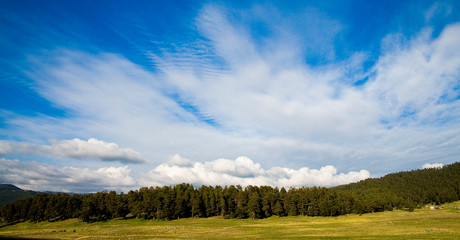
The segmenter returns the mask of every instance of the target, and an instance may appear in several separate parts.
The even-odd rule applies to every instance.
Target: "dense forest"
[[[460,163],[455,163],[439,169],[428,169],[390,174],[378,179],[368,179],[359,182],[332,188],[316,187],[288,188],[275,188],[268,186],[248,186],[244,188],[240,186],[202,186],[196,189],[190,184],[181,184],[173,186],[153,187],[144,187],[138,190],[118,194],[113,191],[106,191],[84,195],[59,193],[55,194],[40,193],[30,198],[19,200],[13,203],[5,205],[1,210],[1,221],[11,223],[29,220],[33,222],[62,220],[72,218],[78,218],[86,222],[100,221],[116,218],[171,219],[194,217],[222,216],[228,218],[263,218],[273,216],[292,216],[296,215],[319,216],[334,216],[352,213],[358,214],[391,210],[395,209],[405,209],[410,211],[425,204],[440,204],[453,201],[460,200]]]

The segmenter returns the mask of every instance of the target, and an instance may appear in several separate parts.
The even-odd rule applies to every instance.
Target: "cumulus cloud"
[[[19,153],[28,154],[54,155],[55,156],[79,159],[87,158],[90,159],[95,159],[105,161],[118,161],[128,163],[140,163],[145,162],[144,157],[139,153],[129,148],[121,148],[115,143],[111,143],[91,138],[86,141],[75,138],[71,140],[63,140],[61,141],[51,140],[51,145],[42,145],[38,146],[27,143],[10,143],[6,142],[0,143],[0,151],[4,151],[5,153],[14,151]]]
[[[25,189],[41,191],[87,192],[91,192],[100,191],[106,189],[110,190],[125,191],[132,188],[136,185],[136,181],[130,176],[131,171],[128,166],[99,168],[94,170],[86,168],[64,167],[59,167],[41,163],[33,162],[25,162],[17,160],[9,160],[1,157],[0,162],[0,182],[13,184]]]
[[[195,186],[208,185],[240,185],[244,186],[253,185],[267,185],[281,187],[324,186],[329,187],[359,181],[370,177],[370,173],[366,169],[358,172],[338,173],[336,168],[330,165],[317,169],[302,168],[295,169],[276,167],[265,169],[259,164],[246,157],[239,157],[234,160],[222,159],[206,162],[194,162],[175,154],[168,162],[159,165],[148,172],[144,171],[136,177],[131,176],[131,170],[128,166],[112,167],[105,167],[94,169],[70,167],[66,166],[62,167],[36,162],[30,162],[0,158],[0,182],[13,184],[25,189],[41,191],[92,192],[106,190],[126,191],[143,186],[153,186],[172,185],[185,182],[194,184]]]
[[[424,164],[422,168],[424,169],[435,168],[442,168],[444,165],[441,163],[428,163]]]
[[[262,168],[259,163],[255,163],[249,158],[242,156],[234,160],[224,159],[219,159],[207,162],[193,162],[178,155],[174,155],[169,162],[161,164],[144,175],[139,179],[139,183],[144,186],[153,185],[166,185],[182,183],[182,182],[191,183],[197,186],[204,185],[240,185],[244,186],[253,185],[267,185],[281,187],[322,186],[327,186],[327,187],[356,182],[370,177],[370,173],[366,170],[362,170],[358,172],[340,173],[339,175],[336,168],[330,165],[317,169],[302,168],[298,169],[294,169],[278,167],[267,169]]]
[[[81,140],[77,138],[71,139],[73,140],[51,141],[51,146],[41,146],[42,149],[49,152],[54,155],[75,158],[87,158],[100,159],[104,161],[117,161],[133,163],[140,163],[145,161],[141,154],[129,148],[121,148],[115,143],[110,143],[95,139],[96,138],[91,138],[86,141]]]

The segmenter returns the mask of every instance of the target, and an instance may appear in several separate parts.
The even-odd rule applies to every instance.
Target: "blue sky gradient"
[[[332,186],[397,171],[421,168],[426,163],[448,164],[458,161],[460,141],[460,3],[456,1],[99,1],[2,1],[0,5],[0,129],[0,182],[12,183],[29,189],[67,191],[127,190],[141,186],[190,182],[194,184],[266,184],[280,186]]]

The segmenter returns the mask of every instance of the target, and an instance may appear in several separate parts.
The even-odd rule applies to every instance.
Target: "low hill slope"
[[[24,199],[24,198],[33,197],[38,192],[23,190],[13,185],[9,184],[0,184],[0,208],[4,205],[14,202],[17,200]]]
[[[335,187],[333,189],[341,191],[364,192],[386,192],[391,193],[403,199],[419,204],[429,203],[438,204],[455,201],[460,199],[460,161],[440,168],[435,168],[393,173],[380,178],[363,180],[359,182]]]

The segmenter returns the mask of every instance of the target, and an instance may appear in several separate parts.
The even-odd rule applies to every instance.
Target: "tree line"
[[[4,206],[1,210],[1,221],[10,223],[26,221],[38,222],[43,221],[55,221],[73,218],[78,218],[85,222],[100,221],[117,218],[132,218],[169,220],[181,218],[221,216],[227,218],[264,218],[272,216],[335,216],[353,213],[360,214],[372,212],[389,211],[395,209],[405,209],[410,211],[427,203],[439,204],[460,199],[460,163],[455,163],[440,169],[428,169],[390,174],[378,179],[368,179],[359,182],[332,188],[317,187],[285,188],[279,188],[267,186],[248,186],[244,188],[240,186],[202,186],[196,189],[193,185],[184,183],[173,186],[153,187],[144,187],[136,190],[118,194],[114,191],[106,191],[85,195],[60,193],[54,194],[40,193],[31,198],[23,199]]]

